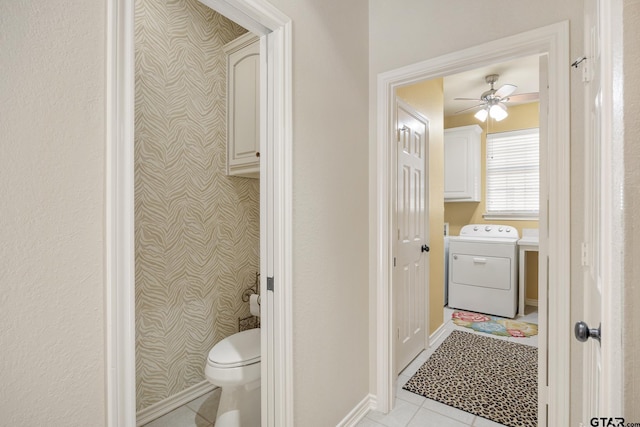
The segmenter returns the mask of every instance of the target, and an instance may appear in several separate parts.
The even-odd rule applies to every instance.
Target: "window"
[[[515,131],[487,135],[486,190],[486,207],[487,211],[484,217],[490,219],[537,219],[539,212],[539,128]]]

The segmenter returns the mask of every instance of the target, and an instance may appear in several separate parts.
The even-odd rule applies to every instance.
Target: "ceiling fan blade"
[[[482,106],[486,106],[485,105],[484,103],[476,105],[472,107],[470,107],[456,112],[453,114],[459,114]]]
[[[454,100],[463,100],[476,101],[480,101],[480,99],[476,98],[454,98]]]
[[[497,97],[502,98],[508,97],[510,95],[517,89],[517,86],[509,84],[505,84],[496,91],[494,95]]]
[[[502,101],[506,102],[526,102],[535,101],[539,100],[539,93],[535,92],[537,93],[530,93],[518,94],[511,96],[510,96],[506,99]]]

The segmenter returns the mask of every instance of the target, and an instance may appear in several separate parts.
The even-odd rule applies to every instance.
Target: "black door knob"
[[[429,252],[430,248],[426,244],[421,246],[421,252]]]
[[[581,342],[586,342],[590,338],[596,339],[599,343],[601,339],[601,325],[596,330],[595,328],[591,329],[584,321],[580,321],[575,324],[574,333],[577,340]]]

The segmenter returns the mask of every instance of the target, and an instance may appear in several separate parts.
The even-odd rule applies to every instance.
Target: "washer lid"
[[[260,361],[260,328],[240,332],[232,335],[218,342],[210,351],[208,357],[209,364],[213,366],[226,368],[237,367],[256,363]]]

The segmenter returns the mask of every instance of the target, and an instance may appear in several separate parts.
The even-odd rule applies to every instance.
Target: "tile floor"
[[[429,357],[453,330],[459,330],[467,332],[474,332],[470,329],[458,326],[451,321],[451,314],[455,311],[445,307],[445,333],[431,347],[420,354],[401,372],[396,382],[396,403],[394,409],[386,415],[376,411],[371,411],[356,426],[361,427],[476,427],[505,427],[502,425],[494,422],[426,398],[402,389],[402,387]],[[484,333],[483,336],[506,340],[538,347],[537,336],[525,338],[501,337]],[[517,320],[538,324],[537,311],[534,307],[526,307],[526,316],[518,316]]]
[[[503,427],[505,426],[426,398],[402,389],[402,387],[453,330],[472,331],[467,328],[457,326],[451,320],[451,314],[455,311],[445,307],[445,333],[429,349],[422,352],[399,376],[396,383],[397,391],[395,408],[386,415],[376,411],[371,411],[356,425],[360,427]],[[143,427],[213,427],[220,397],[220,389],[216,389],[188,403],[160,418],[148,423]],[[482,334],[497,339],[502,339],[538,347],[537,336],[526,338],[498,337],[493,335]],[[518,320],[538,324],[537,311],[532,307],[526,307],[527,316],[518,316]]]
[[[218,388],[196,399],[153,421],[143,426],[145,427],[213,427],[214,425],[220,398],[221,389]]]

